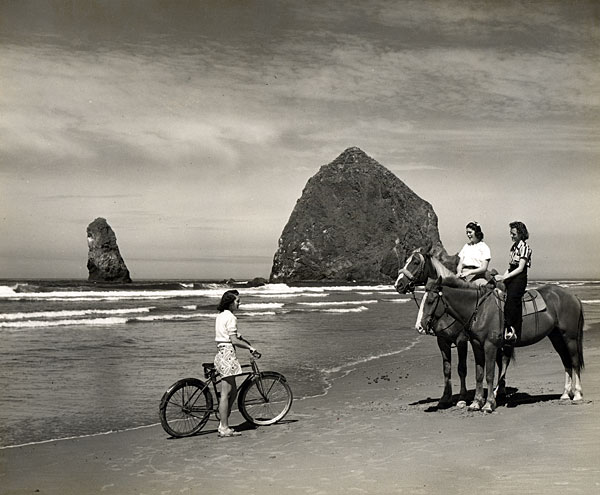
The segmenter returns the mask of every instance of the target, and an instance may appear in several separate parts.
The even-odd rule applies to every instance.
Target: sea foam
[[[110,318],[78,319],[56,320],[50,320],[44,321],[38,320],[22,321],[0,322],[0,328],[8,328],[19,329],[45,327],[54,327],[70,325],[83,326],[94,326],[122,324],[126,323],[129,319],[121,317],[114,317]]]
[[[299,302],[298,305],[313,306],[337,306],[356,305],[373,304],[378,303],[378,300],[359,300],[357,301],[340,301],[318,302]]]
[[[252,310],[271,309],[276,309],[281,308],[285,305],[282,303],[243,303],[240,307],[240,311]]]
[[[130,308],[106,310],[100,309],[74,310],[47,311],[37,312],[15,313],[6,313],[0,314],[0,320],[18,320],[44,318],[66,318],[70,317],[91,315],[98,314],[120,314],[143,313],[150,312],[154,307],[145,307],[143,308]]]
[[[368,308],[365,306],[360,306],[355,308],[330,308],[308,309],[303,311],[312,312],[337,313],[343,314],[344,313],[358,313],[368,311]]]

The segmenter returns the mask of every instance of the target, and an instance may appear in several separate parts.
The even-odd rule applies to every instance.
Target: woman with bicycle
[[[247,349],[253,354],[258,354],[257,350],[245,339],[238,333],[237,324],[237,319],[234,313],[239,307],[240,299],[238,290],[228,290],[223,295],[217,309],[219,313],[216,318],[215,329],[215,339],[218,350],[214,360],[215,367],[222,378],[222,385],[219,406],[220,423],[218,427],[218,437],[229,437],[242,435],[229,426],[229,418],[237,393],[237,389],[235,376],[242,373],[242,369],[236,355],[235,347]]]

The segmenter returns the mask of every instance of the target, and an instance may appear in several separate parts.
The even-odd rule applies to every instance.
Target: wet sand
[[[517,360],[508,373],[508,399],[492,415],[455,408],[436,410],[435,406],[442,391],[441,361],[434,338],[424,336],[414,348],[404,354],[364,363],[345,376],[336,379],[326,396],[297,401],[282,424],[254,429],[244,424],[236,411],[231,420],[243,430],[242,437],[218,439],[214,420],[210,422],[204,433],[188,439],[169,439],[159,425],[135,430],[0,450],[0,494],[8,494],[230,494],[397,494],[473,494],[478,493],[587,494],[600,492],[600,333],[597,327],[585,332],[584,349],[586,367],[582,376],[584,401],[578,405],[559,400],[565,379],[560,360],[547,341],[517,351]],[[470,356],[468,384],[472,395],[474,386],[474,365]],[[454,370],[455,392],[459,381]]]

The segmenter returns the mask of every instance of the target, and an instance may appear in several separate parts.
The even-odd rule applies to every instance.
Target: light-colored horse
[[[450,315],[464,325],[471,341],[477,365],[485,365],[487,385],[487,399],[484,406],[483,377],[477,374],[477,381],[475,398],[469,409],[476,410],[483,408],[487,412],[492,412],[496,406],[493,384],[498,351],[503,345],[503,314],[497,292],[485,287],[465,287],[463,283],[455,278],[440,278],[427,284],[416,325],[420,329],[435,326],[440,319],[446,315]],[[516,347],[528,346],[548,337],[561,359],[565,370],[565,386],[561,399],[570,399],[580,402],[583,398],[580,375],[584,366],[583,353],[583,311],[581,303],[578,298],[560,287],[552,285],[545,285],[537,289],[546,302],[547,310],[535,314],[535,318],[527,318],[523,320],[522,331]]]
[[[401,294],[414,291],[415,285],[425,285],[429,279],[439,277],[456,277],[455,273],[448,268],[442,261],[439,256],[434,255],[428,248],[418,248],[413,251],[407,259],[403,267],[398,270],[398,276],[394,284],[395,289]],[[455,259],[451,264],[456,269],[457,263]]]

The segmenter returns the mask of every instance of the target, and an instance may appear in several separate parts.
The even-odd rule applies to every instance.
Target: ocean
[[[0,389],[2,393],[0,412],[0,448],[143,427],[158,424],[158,406],[163,392],[176,380],[190,376],[202,377],[202,362],[212,362],[215,353],[214,336],[215,308],[228,285],[204,281],[150,281],[118,286],[102,286],[74,280],[0,280]],[[325,394],[335,378],[350,371],[362,362],[397,354],[400,360],[425,338],[413,330],[417,308],[411,296],[397,294],[391,285],[333,285],[293,287],[278,283],[252,289],[238,283],[242,301],[237,315],[240,332],[262,352],[261,369],[279,371],[288,378],[296,400]],[[600,320],[600,281],[541,281],[530,284],[554,283],[566,287],[583,300],[587,331],[598,331]],[[441,360],[431,364],[439,367],[441,384]],[[244,361],[244,351],[239,351],[240,360]]]

